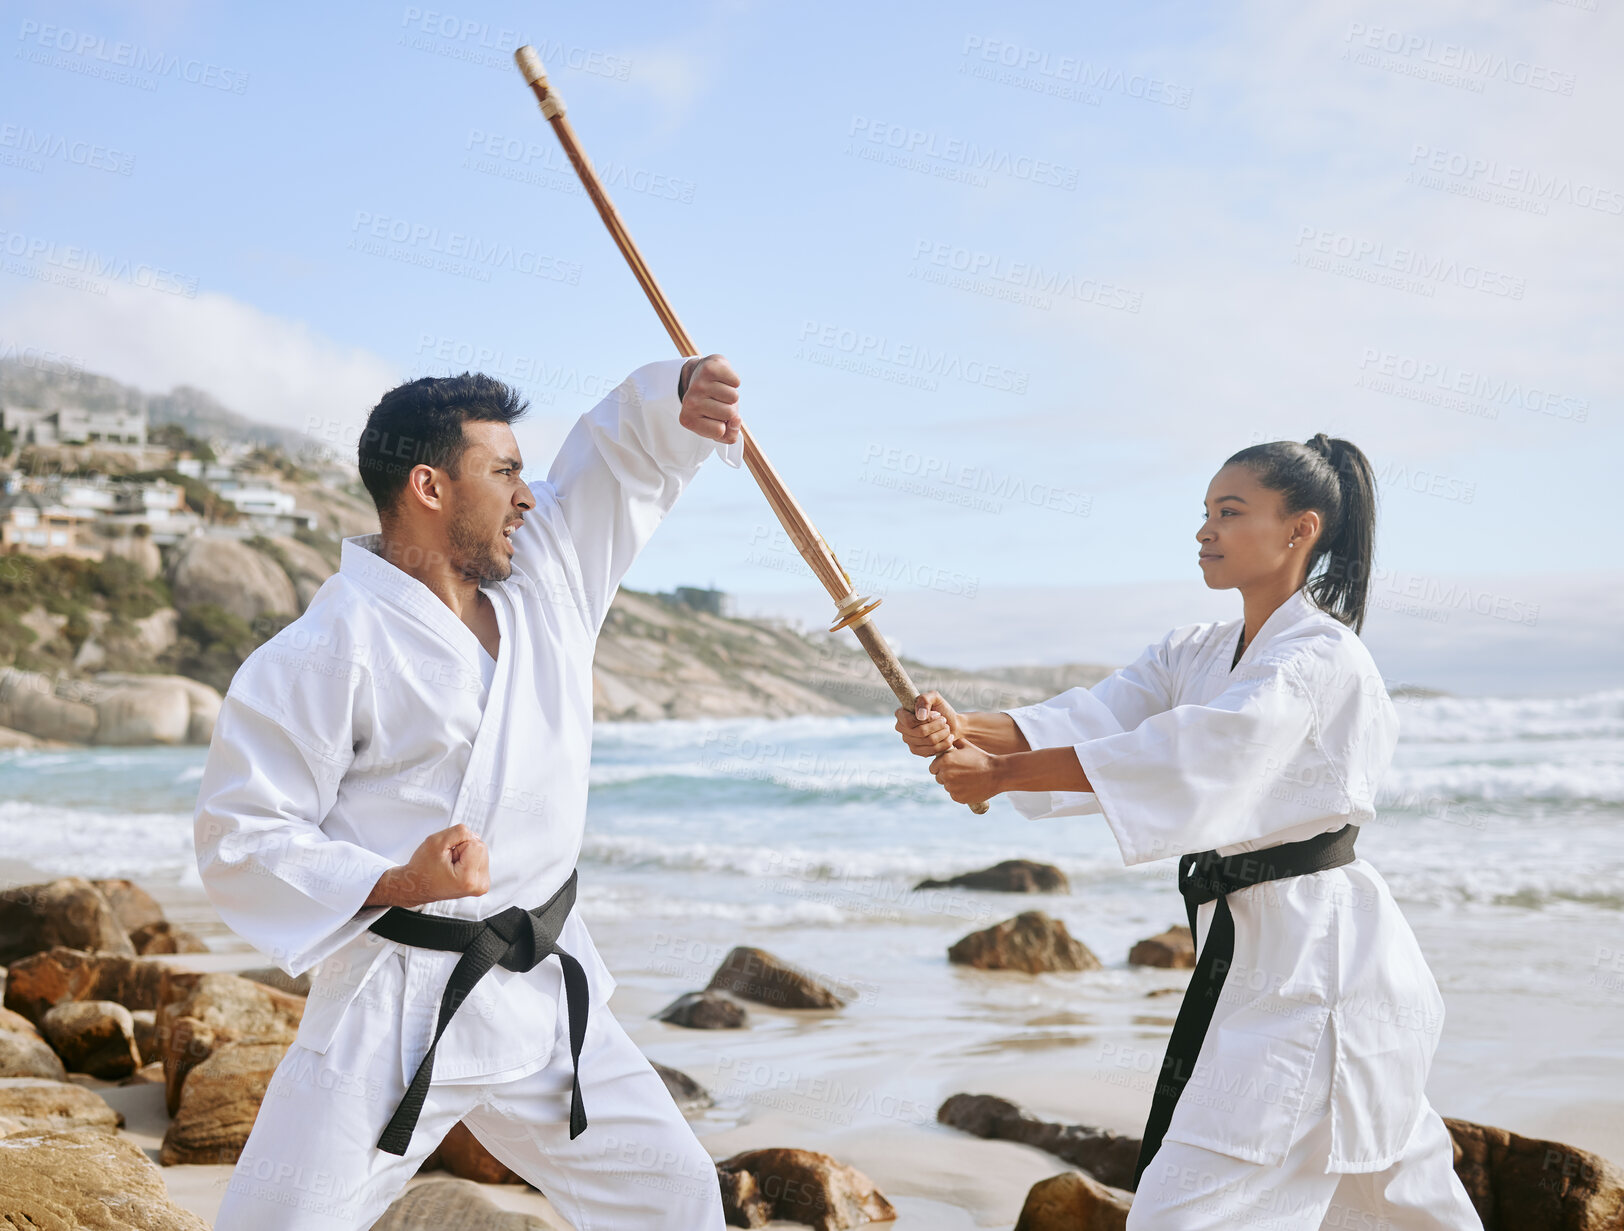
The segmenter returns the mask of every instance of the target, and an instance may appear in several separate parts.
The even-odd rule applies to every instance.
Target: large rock
[[[937,1121],[982,1138],[1013,1141],[1044,1150],[1086,1171],[1104,1184],[1131,1191],[1142,1140],[1104,1129],[1046,1122],[1029,1115],[1013,1102],[990,1095],[961,1094],[952,1095],[938,1108]]]
[[[412,1185],[393,1202],[378,1221],[372,1224],[371,1231],[522,1231],[554,1231],[559,1225],[529,1214],[501,1210],[490,1201],[476,1182],[460,1179],[435,1180]]]
[[[1132,1197],[1131,1192],[1099,1183],[1077,1172],[1066,1172],[1039,1182],[1030,1189],[1014,1231],[1124,1231]]]
[[[270,539],[281,558],[280,562],[294,584],[300,611],[304,609],[327,578],[333,574],[334,569],[314,547],[288,536],[278,536]]]
[[[651,1065],[666,1087],[679,1109],[685,1116],[712,1106],[713,1100],[708,1091],[696,1080],[682,1071],[651,1061]]]
[[[189,537],[176,545],[169,569],[169,580],[176,607],[183,611],[195,605],[213,604],[249,623],[262,615],[296,615],[299,609],[295,585],[277,563],[242,542],[232,538],[202,535]]]
[[[1175,925],[1162,933],[1139,941],[1131,948],[1128,959],[1131,964],[1168,968],[1188,969],[1195,967],[1196,953],[1190,929],[1185,925]]]
[[[0,670],[0,726],[16,729],[41,739],[87,743],[94,737],[98,720],[95,708],[86,702],[57,696],[52,681],[37,673],[7,668]]]
[[[165,978],[173,972],[163,962],[132,956],[94,953],[58,946],[13,963],[7,974],[4,1006],[37,1023],[51,1006],[69,1000],[112,1000],[132,1010],[159,1007]]]
[[[104,556],[129,559],[145,578],[154,578],[161,572],[162,564],[160,551],[145,525],[139,523],[134,529],[136,533],[121,535],[103,540]]]
[[[273,966],[246,969],[239,972],[242,977],[288,993],[308,997],[311,987],[311,973],[306,971],[297,976],[291,976],[279,967]]]
[[[866,1175],[823,1154],[801,1149],[771,1148],[741,1152],[717,1164],[728,1225],[756,1228],[776,1219],[805,1224],[819,1231],[835,1231],[896,1219],[896,1211]]]
[[[161,1146],[158,1161],[165,1166],[188,1163],[235,1164],[246,1142],[271,1078],[288,1049],[288,1042],[227,1042],[219,1044],[205,1060],[188,1070],[179,1101]]]
[[[100,721],[94,742],[105,745],[208,744],[222,700],[220,694],[208,685],[181,675],[153,674],[149,675],[102,672],[95,677],[95,701]]]
[[[1040,911],[1028,911],[983,930],[966,935],[948,949],[950,962],[968,965],[985,970],[1018,970],[1033,974],[1054,971],[1085,971],[1101,969],[1102,965],[1095,955],[1070,935],[1063,922]]]
[[[186,742],[189,727],[190,705],[186,693],[178,687],[160,682],[111,685],[98,696],[96,703],[98,721],[95,742],[100,745],[140,745],[157,744],[178,745]]]
[[[658,1019],[679,1026],[696,1029],[734,1029],[747,1027],[748,1013],[744,1006],[724,993],[707,991],[685,993],[657,1014]]]
[[[130,938],[139,955],[147,955],[209,952],[207,946],[199,937],[187,930],[177,927],[165,919],[156,923],[145,925],[131,932]]]
[[[34,1026],[25,1018],[9,1010],[0,1009],[0,1077],[32,1077],[66,1082],[67,1074],[60,1058]]]
[[[122,878],[93,879],[89,882],[100,892],[114,912],[120,926],[127,934],[147,925],[164,922],[165,916],[161,906],[151,894],[132,881]]]
[[[124,1117],[93,1091],[71,1082],[36,1078],[0,1078],[0,1135],[87,1128],[111,1134],[124,1124]]]
[[[842,1007],[846,1000],[815,978],[761,949],[739,946],[730,951],[711,978],[706,990],[727,991],[752,1001],[783,1009],[829,1009]]]
[[[491,1184],[525,1183],[524,1179],[494,1157],[460,1120],[453,1126],[435,1149],[425,1160],[419,1170],[442,1169],[462,1179]]]
[[[941,880],[925,879],[917,885],[916,890],[955,888],[1003,892],[1038,893],[1070,893],[1069,882],[1063,871],[1053,865],[1022,859],[1002,861],[990,867]]]
[[[134,948],[114,909],[90,881],[77,877],[66,877],[48,882],[14,887],[0,893],[0,962],[8,963],[59,946],[80,950],[134,955]]]
[[[113,1001],[91,1000],[66,1002],[50,1008],[40,1020],[41,1031],[68,1069],[107,1080],[116,1080],[137,1071],[142,1062],[135,1036],[135,1026],[130,1010]]]
[[[1624,1226],[1624,1170],[1595,1154],[1560,1143],[1523,1137],[1510,1131],[1444,1117],[1455,1146],[1454,1167],[1487,1231],[1615,1231]]]
[[[136,1144],[98,1131],[80,1130],[0,1139],[0,1207],[6,1214],[5,1226],[57,1231],[207,1231],[210,1225],[202,1218],[169,1202],[162,1173]]]
[[[167,1109],[174,1116],[181,1106],[187,1075],[222,1045],[236,1040],[286,1045],[295,1040],[306,1000],[233,974],[168,971],[160,995],[162,1000],[156,1020],[156,1034],[164,1063]]]

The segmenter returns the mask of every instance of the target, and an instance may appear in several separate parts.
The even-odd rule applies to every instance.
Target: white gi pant
[[[1196,1145],[1164,1140],[1143,1174],[1126,1221],[1126,1231],[1210,1231],[1233,1228],[1272,1231],[1483,1231],[1482,1223],[1453,1168],[1453,1142],[1439,1113],[1421,1096],[1425,1108],[1400,1159],[1384,1171],[1364,1173],[1326,1173],[1332,1133],[1328,1099],[1333,1047],[1320,1047],[1291,1144],[1281,1164],[1269,1166],[1240,1159]]]
[[[396,1157],[375,1145],[404,1091],[398,1020],[392,1037],[357,1037],[342,1024],[325,1054],[294,1044],[276,1069],[213,1226],[220,1231],[364,1231],[373,1225],[459,1119],[495,1158],[541,1190],[576,1231],[726,1231],[715,1164],[683,1118],[666,1086],[605,1005],[593,1005],[579,1063],[588,1128],[572,1142],[568,1126],[572,1075],[566,1014],[560,1011],[557,1042],[546,1067],[509,1081],[432,1081],[406,1155]]]

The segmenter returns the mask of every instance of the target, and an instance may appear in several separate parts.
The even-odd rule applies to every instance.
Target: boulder
[[[134,563],[144,578],[154,578],[162,571],[161,551],[148,533],[116,535],[103,541],[104,556],[128,559]],[[138,523],[137,530],[146,528]]]
[[[6,1136],[21,1132],[36,1133],[85,1128],[111,1134],[124,1124],[124,1117],[93,1091],[72,1082],[37,1078],[20,1077],[16,1078],[0,1078],[0,1124],[7,1124]]]
[[[138,954],[143,955],[191,953],[206,953],[209,949],[200,938],[186,929],[176,927],[166,920],[139,927],[130,933],[130,939]]]
[[[156,744],[179,745],[187,741],[190,717],[190,702],[184,690],[159,678],[151,682],[111,684],[100,694],[95,703],[98,721],[94,742],[99,745],[127,746]]]
[[[135,1027],[130,1010],[111,1000],[66,1001],[54,1006],[43,1015],[40,1024],[41,1031],[69,1070],[108,1080],[115,1080],[129,1075],[142,1065],[135,1037]]]
[[[1063,922],[1040,911],[1028,911],[983,930],[967,934],[948,949],[950,962],[987,970],[1018,970],[1033,974],[1054,971],[1085,971],[1101,969],[1102,965],[1095,955],[1070,935]]]
[[[1037,893],[1070,893],[1069,881],[1063,871],[1053,865],[1022,859],[1002,861],[990,867],[941,880],[927,879],[916,885],[916,890],[956,888],[1002,892]]]
[[[651,1065],[662,1080],[681,1112],[685,1115],[711,1107],[713,1100],[707,1090],[697,1081],[685,1073],[651,1060]]]
[[[173,1116],[180,1106],[187,1075],[220,1045],[235,1041],[254,1041],[285,1046],[295,1040],[306,1000],[233,974],[167,971],[160,994],[161,1002],[156,1020],[156,1032],[166,1074],[166,1106]]]
[[[729,952],[711,978],[706,990],[730,992],[745,999],[782,1009],[830,1009],[842,1007],[846,1002],[841,996],[815,978],[761,949],[739,946]]]
[[[1192,969],[1196,962],[1196,953],[1190,930],[1187,925],[1175,925],[1162,933],[1137,942],[1130,951],[1128,959],[1131,964],[1167,968]]]
[[[0,1138],[0,1208],[5,1209],[7,1226],[73,1231],[210,1231],[208,1222],[170,1202],[162,1174],[141,1149],[131,1142],[92,1129]]]
[[[1486,1228],[1519,1231],[1611,1231],[1624,1225],[1624,1170],[1596,1154],[1556,1142],[1527,1138],[1508,1131],[1447,1117],[1443,1120],[1454,1141],[1454,1167]]]
[[[96,689],[109,691],[120,688],[160,688],[166,690],[177,690],[186,697],[188,716],[184,743],[208,745],[222,701],[221,694],[209,685],[182,675],[156,674],[135,674],[102,672],[95,677]],[[98,742],[106,743],[112,741],[98,738]]]
[[[271,966],[248,969],[239,972],[240,976],[290,994],[308,996],[311,984],[310,972],[306,971],[297,976],[291,976],[279,967]]]
[[[1133,1195],[1129,1192],[1102,1184],[1078,1172],[1066,1172],[1039,1182],[1030,1189],[1013,1231],[1124,1231]]]
[[[16,729],[41,739],[86,743],[94,737],[98,721],[95,707],[84,702],[56,696],[53,682],[41,674],[8,668],[0,671],[0,726]]]
[[[523,1178],[492,1156],[465,1125],[459,1120],[425,1160],[419,1170],[442,1169],[457,1177],[477,1182],[494,1184],[525,1183]]]
[[[6,1021],[0,1024],[0,1077],[30,1077],[61,1081],[67,1081],[67,1074],[60,1058],[29,1021],[18,1014],[0,1009],[0,1014]]]
[[[727,1029],[744,1028],[748,1023],[748,1013],[744,1006],[724,993],[705,991],[686,993],[667,1006],[656,1015],[660,1020],[680,1026],[697,1029]]]
[[[866,1175],[824,1154],[793,1148],[772,1148],[744,1151],[717,1164],[728,1225],[758,1228],[775,1219],[800,1223],[822,1231],[834,1231],[896,1219],[897,1212]]]
[[[134,955],[134,948],[111,905],[90,881],[77,877],[66,877],[48,882],[13,887],[0,893],[0,961],[9,964],[57,946],[78,950]]]
[[[9,968],[5,991],[5,1006],[36,1023],[52,1005],[71,1000],[112,1000],[132,1010],[159,1007],[164,979],[173,972],[160,961],[133,956],[89,952],[58,946],[13,963]]]
[[[294,584],[277,563],[235,538],[198,535],[183,539],[173,550],[168,577],[176,608],[182,611],[199,604],[213,604],[249,623],[262,615],[297,615],[299,608]]]
[[[89,882],[99,891],[109,904],[120,926],[127,934],[147,925],[166,921],[163,908],[149,892],[127,879],[111,878],[107,879],[93,879]]]
[[[162,1049],[159,1044],[156,1031],[156,1011],[148,1009],[130,1010],[134,1026],[135,1041],[144,1066],[157,1061],[161,1066]]]
[[[1014,1103],[996,1096],[960,1093],[952,1095],[938,1108],[938,1122],[982,1138],[1018,1142],[1046,1151],[1087,1172],[1104,1184],[1132,1191],[1141,1140],[1105,1129],[1047,1122],[1031,1116]]]
[[[558,1225],[533,1215],[502,1210],[492,1203],[476,1182],[460,1179],[437,1179],[407,1188],[372,1226],[371,1231],[451,1231],[455,1229],[486,1231],[554,1231]]]
[[[280,562],[294,584],[300,610],[305,609],[316,592],[334,570],[320,552],[308,544],[287,536],[277,536],[270,539],[281,558]]]
[[[164,1166],[179,1164],[235,1164],[243,1149],[274,1072],[288,1049],[288,1042],[224,1042],[215,1047],[209,1056],[187,1072],[178,1105],[163,1139],[158,1160]]]

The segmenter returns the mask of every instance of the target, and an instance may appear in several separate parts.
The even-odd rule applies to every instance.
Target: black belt
[[[418,947],[462,952],[462,956],[450,974],[440,1002],[437,1028],[427,1052],[377,1144],[381,1150],[400,1156],[406,1152],[429,1088],[437,1044],[457,1007],[465,1000],[475,985],[495,964],[516,972],[527,972],[554,953],[562,964],[574,1071],[570,1118],[570,1139],[576,1138],[587,1126],[579,1080],[579,1059],[586,1031],[589,1002],[587,978],[580,962],[557,946],[557,938],[575,901],[578,871],[573,870],[564,885],[548,902],[530,911],[514,906],[483,920],[469,920],[429,915],[393,906],[369,927],[387,939]]]
[[[1182,855],[1179,864],[1179,889],[1185,900],[1192,940],[1196,939],[1196,914],[1199,904],[1217,900],[1214,915],[1184,998],[1177,1015],[1155,1090],[1135,1172],[1135,1187],[1162,1142],[1178,1100],[1194,1066],[1233,958],[1235,926],[1226,895],[1233,891],[1264,882],[1331,869],[1352,862],[1358,826],[1350,823],[1339,830],[1249,853],[1220,857],[1215,850]]]

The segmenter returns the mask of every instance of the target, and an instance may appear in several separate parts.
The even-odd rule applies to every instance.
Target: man
[[[573,905],[590,758],[594,642],[622,576],[711,451],[737,467],[742,449],[737,376],[721,355],[642,366],[571,429],[545,481],[526,484],[512,425],[526,407],[504,384],[480,374],[415,380],[384,395],[359,440],[359,469],[379,512],[381,533],[343,540],[340,566],[299,617],[242,663],[219,712],[193,821],[201,881],[225,922],[293,976],[309,969],[313,981],[298,1035],[273,1077],[215,1223],[227,1231],[356,1231],[370,1226],[460,1119],[497,1159],[536,1185],[575,1227],[720,1231],[724,1224],[715,1169],[658,1077],[606,1007],[614,985]]]

